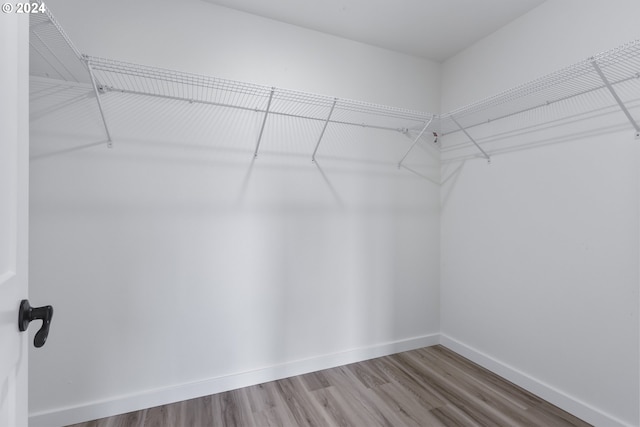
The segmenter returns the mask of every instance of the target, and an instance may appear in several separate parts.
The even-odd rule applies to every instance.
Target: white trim
[[[609,427],[631,427],[631,425],[603,411],[573,397],[509,365],[444,334],[440,334],[440,344],[459,354],[536,395],[583,420],[596,426]]]
[[[73,424],[129,412],[190,399],[209,395],[239,388],[352,363],[392,354],[435,345],[439,343],[440,334],[434,334],[417,337],[305,359],[290,362],[250,371],[233,374],[201,381],[151,390],[97,402],[91,402],[73,407],[61,408],[30,414],[29,426],[33,427],[44,426],[48,427]]]
[[[444,334],[432,334],[393,342],[300,360],[196,382],[155,389],[102,401],[88,403],[74,407],[62,408],[30,414],[29,423],[31,427],[44,426],[48,427],[73,424],[143,409],[199,397],[325,369],[414,349],[440,344],[580,418],[596,426],[609,427],[631,427],[631,425],[567,394],[513,367]]]

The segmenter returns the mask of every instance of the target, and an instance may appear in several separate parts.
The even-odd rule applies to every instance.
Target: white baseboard
[[[160,389],[149,390],[141,393],[116,397],[112,399],[65,408],[30,414],[29,427],[47,427],[68,425],[176,402],[195,398],[298,375],[410,350],[439,344],[440,334],[432,334],[393,342],[295,361],[269,367],[191,383],[177,385]]]
[[[570,413],[597,427],[630,427],[632,426],[600,410],[526,374],[517,369],[471,347],[444,334],[440,334],[440,344],[493,372]]]
[[[269,367],[191,383],[172,386],[85,404],[67,408],[59,408],[49,411],[30,414],[29,423],[30,427],[47,427],[68,425],[204,396],[302,374],[419,348],[440,344],[465,357],[595,426],[610,427],[630,427],[630,425],[518,370],[496,359],[444,334],[434,334],[424,336],[295,361]]]

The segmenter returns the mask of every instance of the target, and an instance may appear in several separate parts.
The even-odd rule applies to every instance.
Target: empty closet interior
[[[47,346],[29,352],[30,420],[34,425],[68,424],[182,400],[440,343],[596,426],[640,426],[640,294],[640,33],[636,21],[640,7],[635,1],[591,2],[548,0],[442,62],[392,51],[238,11],[206,1],[93,2],[50,0],[46,12],[30,16],[30,299],[50,302],[57,310]]]

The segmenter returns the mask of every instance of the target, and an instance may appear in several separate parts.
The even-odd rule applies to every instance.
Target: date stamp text
[[[28,14],[32,14],[45,13],[46,8],[44,3],[34,2],[29,3],[5,3],[1,5],[2,12],[7,14],[11,13]]]

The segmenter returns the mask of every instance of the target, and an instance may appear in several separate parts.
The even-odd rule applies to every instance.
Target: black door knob
[[[19,312],[19,316],[18,323],[20,331],[26,331],[31,321],[39,319],[42,320],[42,325],[36,334],[34,340],[34,346],[38,348],[44,345],[48,337],[50,325],[53,314],[53,306],[46,306],[34,308],[30,306],[29,301],[25,299],[21,301]]]

